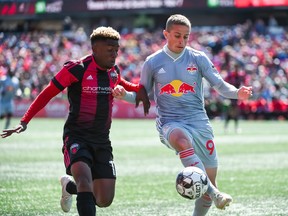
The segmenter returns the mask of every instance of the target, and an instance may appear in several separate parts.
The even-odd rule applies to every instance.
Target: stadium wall
[[[135,104],[128,103],[128,102],[117,100],[115,100],[114,103],[113,107],[112,116],[115,118],[155,118],[155,104],[153,101],[151,104],[149,115],[145,116],[144,117],[143,111],[143,107],[141,103],[138,108],[135,108]],[[35,117],[39,117],[60,118],[66,118],[69,112],[69,106],[68,101],[56,98],[55,98],[46,105],[41,111],[37,113]],[[31,102],[29,99],[24,99],[20,100],[16,100],[15,103],[15,111],[14,116],[17,117],[22,117],[30,106]]]
[[[239,103],[240,113],[240,117],[243,119],[264,119],[268,120],[273,119],[284,120],[288,120],[288,105],[280,101],[276,102],[272,102],[268,104],[271,110],[264,112],[266,111],[260,111],[257,109],[258,101],[247,101]],[[136,119],[145,118],[154,119],[156,116],[155,111],[156,109],[154,101],[151,101],[151,105],[149,113],[146,117],[143,113],[143,106],[141,103],[138,108],[135,108],[135,104],[133,104],[123,101],[119,100],[115,100],[113,106],[112,117],[115,118],[138,118]],[[52,99],[35,117],[39,117],[42,118],[46,117],[53,118],[66,118],[69,112],[69,105],[67,100],[57,98]],[[15,100],[15,110],[14,117],[22,117],[31,104],[31,100],[27,99]],[[214,112],[208,107],[205,108],[210,119],[222,117],[221,107],[218,111],[220,112]]]

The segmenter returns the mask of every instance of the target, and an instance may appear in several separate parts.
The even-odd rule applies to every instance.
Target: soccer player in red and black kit
[[[228,125],[230,120],[234,120],[234,124],[235,130],[236,133],[240,133],[239,122],[239,118],[240,112],[239,108],[238,101],[237,99],[226,99],[226,100],[228,103],[227,109],[225,113],[224,114],[225,120],[224,127],[224,131],[227,132],[228,132]],[[232,67],[232,71],[230,71],[228,75],[224,80],[237,88],[240,88],[241,85],[246,84],[245,75],[244,77],[245,73],[238,67],[240,67],[237,63],[233,63],[235,64],[230,67]]]
[[[130,83],[121,78],[119,71],[115,65],[116,58],[118,54],[120,34],[111,27],[99,27],[93,31],[90,37],[93,53],[76,61],[70,61],[64,64],[63,68],[55,75],[48,85],[33,102],[22,118],[20,124],[13,129],[3,130],[2,138],[7,137],[14,133],[19,133],[25,131],[30,120],[55,96],[66,88],[68,89],[68,98],[70,105],[68,117],[64,126],[63,141],[63,147],[64,161],[67,174],[73,176],[76,183],[66,176],[61,178],[62,190],[61,206],[64,212],[70,211],[72,200],[72,194],[77,194],[77,209],[80,216],[92,216],[96,215],[96,205],[100,207],[108,207],[112,202],[114,197],[116,176],[113,160],[112,148],[109,135],[112,118],[112,113],[113,97],[125,99],[125,96],[130,95],[124,90],[137,92],[140,87],[138,85]],[[146,101],[143,101],[144,109],[144,114],[148,110],[150,105],[148,97]],[[119,85],[123,86],[121,89]]]

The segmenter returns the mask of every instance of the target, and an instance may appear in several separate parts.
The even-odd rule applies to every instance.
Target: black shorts
[[[63,146],[62,151],[64,155],[64,162],[66,169],[66,173],[71,176],[71,165],[76,162],[80,161],[84,162],[90,167],[93,179],[104,179],[102,178],[116,179],[116,172],[113,160],[113,156],[111,142],[99,145],[91,144],[87,144],[69,137],[67,137],[64,142]]]

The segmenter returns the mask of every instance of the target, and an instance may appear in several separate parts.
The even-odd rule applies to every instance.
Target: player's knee
[[[92,193],[92,182],[89,178],[81,177],[77,179],[76,182],[77,187],[77,191],[81,192],[86,191],[91,191]]]
[[[182,151],[192,147],[192,144],[190,140],[184,132],[180,129],[175,129],[171,132],[170,137],[170,142],[173,147],[178,151]]]
[[[99,198],[97,199],[96,200],[96,205],[101,208],[103,208],[107,207],[111,205],[113,201],[113,197],[112,199],[110,198]]]

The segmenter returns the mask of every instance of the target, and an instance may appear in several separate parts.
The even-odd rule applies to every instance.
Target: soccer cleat
[[[70,177],[66,175],[60,178],[60,182],[62,186],[62,196],[60,202],[61,207],[64,212],[69,212],[71,208],[72,204],[72,195],[66,191],[66,187],[69,181],[72,181]]]
[[[217,191],[217,192],[213,194],[213,200],[215,205],[218,209],[222,209],[224,210],[227,206],[231,205],[230,204],[233,200],[231,196],[227,194]]]

